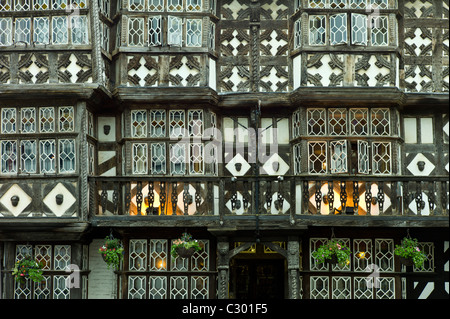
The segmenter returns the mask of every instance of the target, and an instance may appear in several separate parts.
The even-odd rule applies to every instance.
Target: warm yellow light
[[[364,259],[365,257],[365,252],[360,252],[359,251],[358,256],[360,259]]]
[[[157,269],[165,269],[166,265],[165,261],[162,259],[161,259],[157,262],[157,266],[156,264]]]

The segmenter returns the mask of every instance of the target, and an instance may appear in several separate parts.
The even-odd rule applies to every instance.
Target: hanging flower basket
[[[29,256],[27,256],[21,260],[16,262],[14,267],[12,273],[16,281],[22,284],[26,283],[27,279],[31,279],[34,282],[39,283],[44,280],[43,273],[43,265],[41,262],[37,262]]]
[[[105,242],[103,246],[98,251],[101,255],[103,259],[106,263],[108,268],[113,267],[114,271],[119,269],[120,261],[123,260],[123,252],[124,250],[122,244],[119,239],[113,238],[111,234],[105,238]]]
[[[413,265],[417,268],[423,268],[424,263],[427,257],[419,248],[417,239],[414,239],[409,237],[402,238],[401,245],[397,245],[394,251],[395,255],[399,256],[401,263],[407,266],[413,266]]]
[[[183,233],[181,237],[181,238],[178,239],[174,241],[173,245],[171,247],[171,254],[174,258],[178,257],[185,258],[190,258],[196,251],[200,251],[203,249],[200,245],[197,240],[192,239],[191,235],[187,233]]]
[[[349,257],[351,253],[350,249],[340,242],[335,240],[331,240],[326,244],[322,245],[316,250],[312,254],[312,255],[318,263],[340,264],[341,267],[347,265],[351,262]]]

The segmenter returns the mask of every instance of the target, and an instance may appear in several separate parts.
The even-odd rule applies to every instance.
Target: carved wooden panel
[[[0,83],[8,84],[10,81],[10,55],[5,54],[1,54],[0,57]]]
[[[91,55],[77,52],[73,53],[68,53],[58,54],[57,66],[58,80],[61,83],[92,83],[92,66]]]
[[[49,77],[49,71],[48,54],[32,53],[27,53],[25,54],[19,54],[18,71],[19,83],[48,83]]]
[[[129,56],[127,58],[128,62],[127,67],[127,86],[157,86],[159,79],[159,68],[158,64],[159,58],[158,56],[143,55],[139,55]]]

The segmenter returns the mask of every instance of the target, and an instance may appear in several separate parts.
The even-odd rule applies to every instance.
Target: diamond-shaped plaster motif
[[[410,163],[407,167],[407,168],[413,175],[418,176],[428,176],[434,170],[435,166],[435,165],[426,158],[422,153],[418,153]],[[417,163],[422,160],[425,164],[423,170],[424,171],[420,171],[418,166]]]
[[[263,171],[260,171],[261,174],[276,175],[284,175],[289,170],[289,166],[277,153],[275,154],[274,154],[264,163],[262,167]]]
[[[46,206],[58,217],[62,216],[76,201],[76,199],[66,187],[62,183],[58,183],[46,196],[43,201]],[[63,199],[61,204],[58,204],[56,199],[57,195],[62,195]]]
[[[0,201],[6,209],[7,209],[16,217],[21,214],[26,207],[31,203],[32,199],[29,195],[24,192],[17,184],[14,184],[14,185],[10,187],[8,191],[4,194],[0,200]],[[17,196],[19,199],[17,206],[13,206],[11,199],[13,196]]]
[[[233,176],[242,176],[246,174],[247,172],[251,167],[250,165],[244,158],[241,154],[237,154],[225,167]],[[236,163],[240,163],[242,165],[241,166],[238,172],[236,165]]]

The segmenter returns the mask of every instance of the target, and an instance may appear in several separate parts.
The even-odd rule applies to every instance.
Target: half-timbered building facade
[[[184,299],[266,298],[271,299],[432,299],[449,298],[449,110],[449,1],[441,0],[0,0],[0,298],[9,299]],[[331,238],[338,238],[353,251],[348,266],[317,264],[311,253]],[[406,235],[417,239],[427,258],[423,269],[401,265],[393,249]],[[44,263],[44,283],[15,283],[11,271],[15,262],[29,255]],[[108,269],[98,251],[107,235],[122,239],[125,257],[118,270]],[[190,258],[172,257],[170,245],[186,231],[199,241],[203,249]]]

